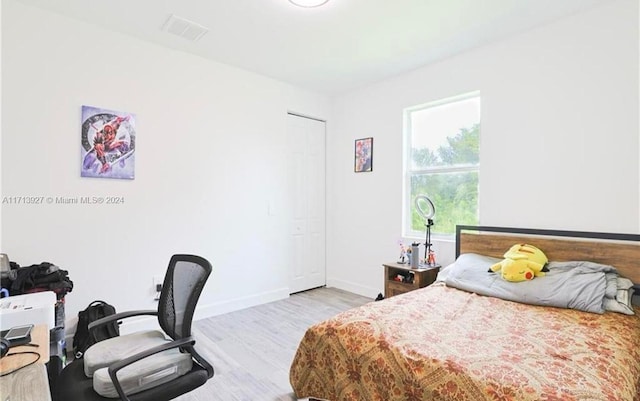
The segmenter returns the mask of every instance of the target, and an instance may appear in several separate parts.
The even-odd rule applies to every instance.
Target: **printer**
[[[55,305],[57,300],[56,295],[53,291],[45,291],[6,297],[0,299],[0,330],[7,330],[12,327],[32,324],[36,325],[41,324],[47,324],[49,331],[55,327]]]

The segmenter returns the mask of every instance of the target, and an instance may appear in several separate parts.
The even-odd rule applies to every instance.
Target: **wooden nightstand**
[[[430,285],[434,282],[439,271],[441,265],[431,266],[426,266],[416,269],[412,269],[409,264],[388,263],[384,263],[385,273],[385,298],[404,293]],[[406,278],[404,282],[393,280],[398,274]]]

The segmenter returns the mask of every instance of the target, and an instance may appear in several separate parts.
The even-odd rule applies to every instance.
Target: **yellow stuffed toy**
[[[497,263],[490,267],[490,271],[495,272],[500,271],[503,279],[512,282],[519,282],[533,279],[535,277],[544,276],[546,270],[545,266],[548,260],[545,254],[539,249],[534,246],[526,244],[516,244],[509,249],[504,255],[505,259]]]

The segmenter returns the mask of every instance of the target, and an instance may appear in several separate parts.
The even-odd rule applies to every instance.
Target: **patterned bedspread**
[[[290,370],[290,381],[298,398],[311,397],[336,401],[412,401],[433,400],[460,401],[499,400],[522,401],[534,400],[561,401],[581,400],[640,401],[640,309],[634,317],[608,312],[602,315],[572,310],[520,304],[457,290],[439,284],[350,310],[309,328],[300,344]]]

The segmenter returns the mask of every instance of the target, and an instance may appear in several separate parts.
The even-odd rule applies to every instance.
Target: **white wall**
[[[2,96],[2,53],[0,50],[0,198],[2,197]],[[2,2],[0,2],[0,48],[1,50],[2,44]],[[2,208],[0,205],[0,253],[3,249],[2,242],[2,229],[1,231],[2,223]]]
[[[476,90],[481,91],[482,107],[480,190],[480,223],[486,225],[637,233],[639,228],[638,17],[638,1],[618,0],[588,11],[446,60],[344,95],[336,99],[328,143],[328,217],[328,270],[329,284],[372,296],[383,289],[382,262],[398,258],[397,242],[401,235],[402,163],[402,113],[404,108]],[[374,136],[373,173],[353,174],[353,139]],[[451,242],[437,242],[435,248],[439,262],[446,264],[454,259],[454,248]]]
[[[329,99],[255,74],[157,46],[12,1],[2,1],[2,78],[3,84],[2,190],[3,196],[124,196],[124,205],[3,205],[2,250],[23,266],[48,260],[69,271],[76,288],[66,298],[66,310],[70,331],[77,312],[95,298],[112,302],[119,311],[157,307],[152,300],[152,276],[164,274],[170,256],[175,253],[194,253],[209,258],[215,270],[199,302],[199,316],[220,313],[288,296],[289,243],[287,214],[286,115],[288,110],[328,119]],[[137,114],[137,141],[135,181],[80,178],[80,106],[90,105]],[[276,216],[268,216],[267,209],[269,202],[275,207]]]
[[[2,36],[1,170],[2,196],[125,196],[124,206],[39,205],[2,205],[1,250],[23,265],[51,261],[70,271],[76,289],[67,296],[67,316],[72,322],[78,310],[94,299],[105,298],[121,310],[156,307],[151,298],[152,276],[163,274],[171,253],[193,252],[211,259],[216,270],[201,299],[200,316],[228,311],[287,296],[288,241],[286,152],[285,119],[287,110],[328,119],[327,160],[328,284],[371,296],[383,289],[381,262],[396,259],[401,232],[402,116],[403,108],[474,90],[481,90],[483,104],[480,207],[482,224],[628,232],[638,232],[640,184],[638,29],[638,5],[636,0],[619,0],[593,10],[338,97],[331,107],[328,98],[241,70],[153,45],[8,0],[3,0],[1,16]],[[130,181],[79,178],[80,107],[83,103],[137,114],[136,180]],[[353,174],[353,139],[374,136],[374,172]],[[453,259],[453,243],[437,242],[438,261],[445,264]],[[509,191],[525,177],[533,190]],[[267,216],[267,204],[276,205],[276,216]],[[609,206],[595,214],[596,204]]]

